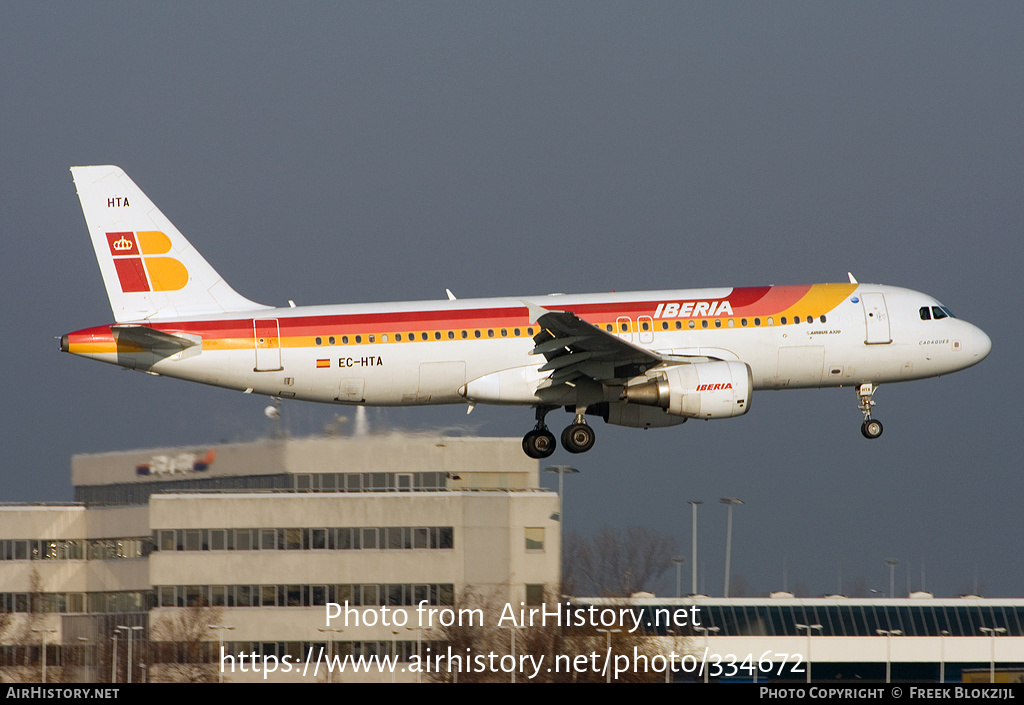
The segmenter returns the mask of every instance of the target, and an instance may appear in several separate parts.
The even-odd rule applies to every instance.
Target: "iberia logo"
[[[192,472],[200,472],[208,470],[215,460],[216,454],[215,450],[211,448],[204,455],[200,456],[193,452],[185,452],[175,455],[156,455],[150,458],[149,463],[137,465],[136,470],[137,475],[163,475],[186,474]]]
[[[161,231],[141,231],[139,232],[118,232],[106,233],[109,247],[115,265],[122,291],[126,293],[160,291],[175,291],[183,289],[188,282],[189,275],[185,266],[177,259],[165,256],[171,249],[170,239]]]

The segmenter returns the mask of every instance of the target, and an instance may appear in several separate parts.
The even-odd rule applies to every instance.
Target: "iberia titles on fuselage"
[[[270,396],[333,403],[395,406],[456,403],[534,406],[536,423],[522,443],[530,457],[545,458],[555,450],[555,438],[544,423],[547,412],[561,406],[576,415],[560,438],[567,451],[582,452],[593,446],[595,436],[585,416],[598,414],[608,423],[645,428],[675,425],[692,418],[727,418],[747,413],[754,390],[851,386],[856,389],[866,438],[881,435],[881,424],[871,416],[872,396],[878,384],[937,376],[972,366],[986,357],[992,344],[983,331],[962,320],[929,295],[895,287],[849,283],[571,295],[553,295],[378,304],[271,308],[237,295],[119,167],[75,167],[72,170],[116,322],[62,336],[61,350],[128,368]]]

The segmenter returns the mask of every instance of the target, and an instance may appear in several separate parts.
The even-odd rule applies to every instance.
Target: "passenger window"
[[[519,328],[515,328],[513,332],[513,335],[516,337],[520,336],[520,330]]]
[[[373,333],[368,336],[368,341],[369,343],[373,343],[376,341],[376,337]]]
[[[694,329],[695,327],[695,321],[691,319],[691,320],[688,321],[688,326],[690,329]]]
[[[402,334],[400,333],[396,333],[395,336],[396,342],[401,342],[402,340]]]
[[[334,336],[330,336],[328,339],[329,344],[331,345],[335,345],[336,343],[336,339]]]
[[[436,341],[437,340],[441,340],[442,336],[440,331],[436,331],[434,335]]]
[[[474,337],[476,338],[480,338],[481,336],[481,331],[478,329],[477,328],[474,332]]]
[[[503,337],[507,337],[507,329],[502,328],[500,332],[502,338]]]
[[[826,323],[826,317],[825,315],[821,315],[820,318],[820,322],[822,323]]]
[[[748,321],[746,318],[742,318],[744,319],[741,319],[741,326],[743,327],[747,327],[748,323]]]
[[[701,324],[702,328],[707,329],[709,326],[707,319],[702,319]]]
[[[318,346],[322,345],[322,340],[320,337],[316,337],[315,340],[315,344]]]
[[[663,321],[662,324],[662,330],[668,330],[669,326],[667,321]]]
[[[493,338],[494,336],[494,330],[492,329],[488,329],[487,335],[488,333],[488,338]]]
[[[716,319],[715,322],[715,327],[717,328],[721,328],[722,326],[722,324],[721,319]]]
[[[678,331],[679,330],[682,328],[682,321],[678,320],[676,320],[675,323],[675,327]]]
[[[355,337],[355,341],[357,344],[362,342],[362,336],[360,335],[356,335]]]
[[[754,319],[754,323],[755,327],[759,327],[761,325],[761,321],[759,317],[755,317]]]
[[[769,326],[773,326],[774,322],[773,317],[768,317],[766,320],[766,325]],[[783,318],[783,322],[784,324],[784,320]]]
[[[342,336],[342,344],[348,344],[349,340],[348,336],[346,335],[344,336]]]
[[[732,329],[735,325],[735,323],[734,319],[728,319],[727,322],[727,326]]]
[[[454,339],[455,337],[454,331],[448,331],[447,335],[448,339]]]

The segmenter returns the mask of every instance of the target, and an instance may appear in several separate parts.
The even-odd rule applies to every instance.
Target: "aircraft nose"
[[[975,327],[973,338],[973,354],[975,358],[975,362],[979,362],[987,357],[991,350],[991,339],[986,333],[979,328]]]

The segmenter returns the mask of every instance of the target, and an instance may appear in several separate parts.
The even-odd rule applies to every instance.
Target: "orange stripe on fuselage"
[[[415,342],[464,342],[478,340],[514,339],[513,328],[521,331],[519,338],[528,337],[527,330],[531,328],[526,307],[495,307],[463,310],[407,311],[366,314],[329,314],[320,316],[278,317],[281,348],[334,347],[373,344],[408,344],[407,334],[416,334]],[[730,301],[732,316],[688,316],[684,318],[736,318],[759,316],[819,316],[830,312],[856,289],[857,285],[843,283],[789,286],[734,288],[725,296],[701,298],[699,291],[689,298],[680,298],[673,301]],[[194,334],[203,337],[203,350],[254,350],[253,317],[232,320],[150,323],[150,327],[161,332]],[[653,315],[663,300],[574,305],[559,307],[550,302],[549,309],[570,311],[602,329],[622,317],[634,319]],[[123,352],[145,352],[140,347],[122,342],[116,344],[109,326],[98,326],[69,334],[69,352],[84,354]],[[336,343],[332,346],[325,341],[335,335]],[[502,328],[508,329],[508,337],[498,335]],[[430,335],[427,341],[419,339],[424,331]],[[447,331],[455,331],[456,338],[448,339]],[[315,337],[323,339],[323,346],[315,345]],[[495,330],[495,337],[487,337],[487,330]],[[442,332],[441,340],[435,340],[434,332]],[[395,341],[394,334],[402,334],[403,341]],[[349,343],[341,343],[341,336],[349,336]],[[480,339],[474,336],[476,330],[484,331]],[[463,330],[470,331],[467,338],[460,337]],[[356,335],[363,336],[360,343],[353,342]],[[381,340],[382,335],[388,335],[388,341]]]

